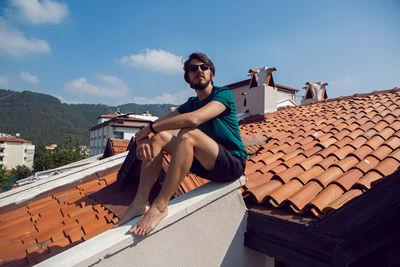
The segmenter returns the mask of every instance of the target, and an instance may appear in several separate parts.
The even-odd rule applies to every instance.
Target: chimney
[[[327,99],[326,87],[329,83],[315,82],[316,83],[307,82],[306,84],[307,86],[302,88],[306,90],[306,91],[305,95],[301,103],[302,104],[306,104],[311,103],[314,101],[319,101]]]
[[[266,113],[275,112],[277,109],[277,100],[278,96],[277,89],[275,86],[272,74],[273,71],[276,71],[276,68],[270,68],[266,66],[261,68],[255,69],[249,69],[249,75],[251,78],[249,88],[246,95],[243,95],[246,101],[246,110],[249,110],[248,115],[258,114],[263,115]]]
[[[250,88],[253,87],[252,85],[260,86],[264,84],[267,85],[274,87],[275,87],[274,82],[272,76],[272,72],[277,70],[275,69],[277,68],[270,68],[266,66],[258,69],[250,69],[249,72],[250,73],[249,76],[251,76]]]

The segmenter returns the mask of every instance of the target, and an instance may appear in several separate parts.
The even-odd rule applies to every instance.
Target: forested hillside
[[[126,113],[130,112],[138,114],[148,111],[153,115],[158,116],[162,116],[168,112],[168,108],[172,106],[167,104],[157,105],[153,105],[125,104],[117,107],[97,104],[65,104],[55,97],[48,95],[28,91],[18,92],[0,89],[0,132],[6,133],[14,135],[19,132],[22,138],[31,141],[36,145],[42,144],[46,145],[55,143],[62,144],[65,140],[65,136],[71,135],[81,140],[83,144],[89,145],[89,129],[97,123],[97,117],[103,114],[110,114],[116,112],[119,107],[121,113]]]

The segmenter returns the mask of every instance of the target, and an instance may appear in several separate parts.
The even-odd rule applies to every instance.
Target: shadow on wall
[[[224,258],[221,264],[222,267],[243,266],[274,266],[274,261],[271,257],[271,262],[266,263],[265,261],[266,257],[264,255],[260,256],[261,253],[254,250],[248,248],[244,246],[244,233],[247,227],[247,211],[242,219],[240,224],[228,248]]]

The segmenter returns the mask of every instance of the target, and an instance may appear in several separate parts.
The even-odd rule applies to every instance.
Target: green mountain
[[[156,116],[161,116],[168,113],[168,108],[172,106],[168,104],[161,104],[143,105],[131,103],[118,106],[111,106],[96,104],[68,104],[62,103],[58,98],[48,95],[28,91],[18,92],[8,90],[0,89],[0,132],[12,134],[20,133],[22,138],[31,141],[36,145],[42,144],[46,145],[55,143],[60,145],[65,142],[65,136],[71,135],[81,140],[83,144],[89,145],[89,129],[97,124],[97,117],[103,114],[110,114],[114,113],[119,109],[123,113],[131,113],[142,114],[147,111]]]

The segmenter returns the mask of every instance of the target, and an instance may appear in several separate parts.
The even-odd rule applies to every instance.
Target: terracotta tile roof
[[[126,151],[129,144],[130,140],[125,139],[121,139],[109,138],[109,142],[111,143],[112,151],[113,151],[113,155],[115,155]]]
[[[319,216],[340,208],[349,201],[361,195],[378,181],[393,173],[400,165],[400,89],[333,99],[312,104],[282,109],[272,114],[266,114],[257,120],[240,126],[247,148],[251,151],[246,171],[248,182],[242,190],[244,198],[248,201],[290,210],[295,214],[306,212]],[[134,186],[125,192],[121,192],[120,185],[116,183],[118,167],[98,174],[91,180],[64,190],[56,190],[50,195],[20,205],[12,210],[0,211],[0,265],[11,263],[17,265],[35,264],[109,229],[114,225],[134,196]],[[183,194],[207,182],[207,181],[190,173],[179,187],[175,195]],[[169,165],[169,158],[165,155],[163,163],[164,172]],[[125,144],[117,143],[120,139],[115,139],[115,146],[122,151]],[[101,196],[111,197],[113,205]]]
[[[119,220],[114,214],[105,208],[103,204],[90,197],[91,193],[98,191],[114,183],[117,179],[117,170],[113,172],[96,179],[67,190],[52,194],[39,200],[35,200],[16,209],[6,212],[0,214],[0,265],[12,263],[18,266],[32,265],[44,260],[81,242],[91,238],[111,228]]]
[[[384,91],[376,91],[370,94],[358,94],[348,97],[341,97],[311,104],[288,108],[279,110],[273,114],[267,114],[263,117],[249,118],[240,126],[241,134],[247,136],[260,135],[265,137],[266,143],[259,147],[255,147],[257,152],[247,160],[246,174],[248,181],[244,188],[243,196],[254,203],[287,209],[295,213],[311,212],[314,216],[321,216],[339,208],[347,202],[368,190],[378,181],[393,173],[400,165],[400,90],[396,89]],[[253,154],[254,146],[250,146],[250,150]]]
[[[96,119],[103,118],[114,118],[118,116],[117,114],[104,114],[106,115],[101,115]]]
[[[0,137],[0,142],[6,142],[23,143],[32,143],[32,142],[19,138],[11,136],[7,136],[9,137]]]
[[[122,153],[126,151],[130,142],[131,141],[126,139],[108,138],[107,142],[103,155],[103,159],[106,158]]]

